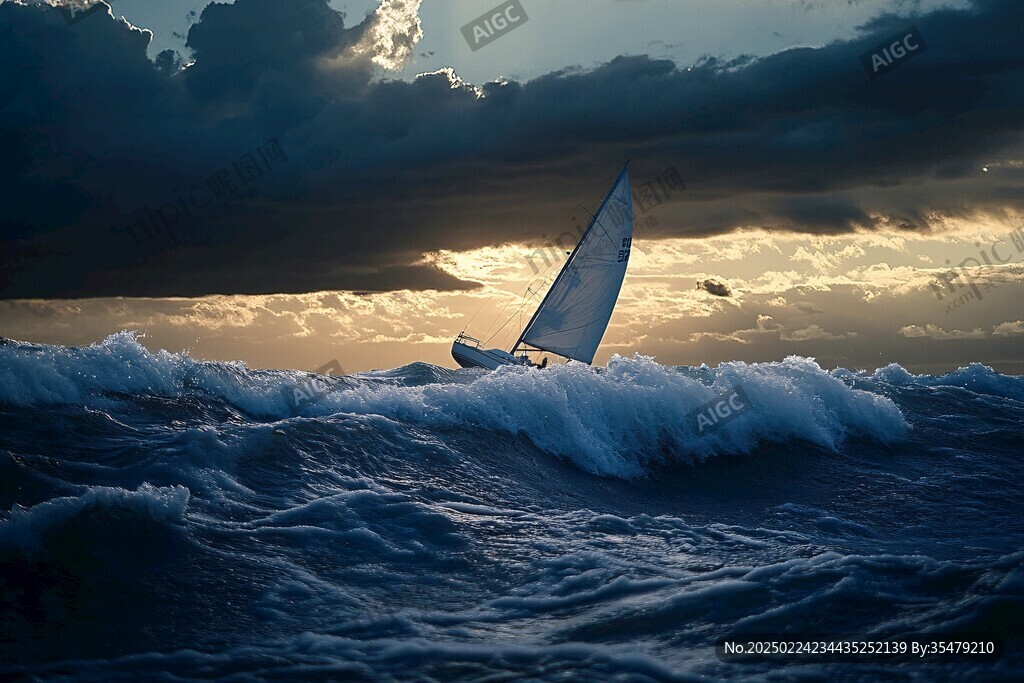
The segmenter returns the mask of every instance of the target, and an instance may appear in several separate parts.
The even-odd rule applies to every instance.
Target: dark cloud
[[[523,83],[485,84],[479,93],[441,73],[406,82],[380,80],[368,58],[348,50],[363,37],[373,17],[352,28],[322,0],[239,0],[231,5],[210,4],[187,36],[196,62],[180,72],[169,54],[154,62],[145,57],[150,34],[100,12],[70,26],[55,10],[9,3],[0,4],[0,141],[3,145],[0,296],[191,295],[213,292],[294,292],[333,289],[456,288],[469,286],[422,262],[423,252],[517,241],[542,242],[536,225],[557,234],[557,222],[583,197],[600,193],[627,156],[637,182],[673,165],[687,182],[685,198],[656,207],[659,229],[645,238],[722,233],[749,224],[821,234],[873,228],[880,218],[911,230],[928,230],[936,217],[1021,207],[1021,168],[1005,164],[980,177],[983,163],[1020,157],[1024,86],[1024,6],[1016,0],[976,0],[968,10],[942,10],[912,19],[881,16],[848,41],[726,63],[710,58],[689,67],[641,56],[621,57],[590,71],[566,70]],[[210,188],[201,190],[207,207],[147,237],[138,224],[165,208],[261,151],[268,140],[277,140],[286,155],[251,183],[251,196],[216,198]],[[868,80],[857,57],[912,22],[928,42],[928,50],[879,79]]]
[[[727,284],[719,282],[713,279],[706,279],[697,282],[697,286],[696,289],[706,291],[713,295],[723,297],[729,297],[732,293]]]

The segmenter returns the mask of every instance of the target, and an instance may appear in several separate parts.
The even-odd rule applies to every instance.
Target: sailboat
[[[498,348],[485,349],[481,341],[466,334],[464,329],[453,342],[451,353],[455,361],[463,368],[480,367],[494,370],[503,365],[546,367],[547,357],[540,366],[530,360],[529,353],[546,352],[584,363],[590,364],[602,339],[617,301],[628,263],[631,248],[633,228],[632,200],[627,161],[543,299],[509,352]]]

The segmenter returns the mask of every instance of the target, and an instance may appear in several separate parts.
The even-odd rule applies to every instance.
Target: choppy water
[[[178,354],[150,354],[126,332],[87,349],[4,343],[0,349],[0,675],[98,679],[331,678],[342,680],[685,680],[692,677],[877,679],[1020,678],[1024,568],[1024,381],[975,365],[941,377],[912,375],[894,365],[870,374],[823,370],[809,359],[714,368],[663,367],[645,358],[616,358],[601,370],[575,365],[544,370],[454,371],[422,364],[353,376],[323,378],[312,400],[295,402],[312,378],[305,373],[249,370],[240,364],[200,363]],[[713,653],[717,637],[738,632],[894,634],[951,632],[1000,635],[1009,648],[997,662],[812,663],[786,665],[723,663]],[[742,387],[751,404],[747,413],[698,436],[690,412],[734,385]]]

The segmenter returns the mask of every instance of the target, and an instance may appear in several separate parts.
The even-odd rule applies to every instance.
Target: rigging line
[[[502,319],[510,304],[518,298],[517,293],[510,292],[511,295],[506,301],[503,307],[499,313],[491,322],[485,332],[480,336],[485,336],[484,343],[489,343],[491,339],[499,333],[504,326],[499,327],[492,335],[486,336],[490,331],[494,324],[498,321]],[[532,281],[527,283],[526,290],[522,295],[525,300],[528,301],[531,293],[535,294],[535,292],[531,292]],[[514,317],[515,313],[511,315]]]
[[[496,317],[492,319],[482,336],[486,336],[497,320],[499,320],[504,313],[507,308],[509,304],[515,297],[513,296],[506,299],[504,306]],[[488,337],[484,340],[484,344],[488,342],[490,338]],[[492,297],[494,296],[492,293]]]
[[[531,299],[536,297],[536,295],[546,282],[554,269],[558,264],[558,260],[547,261],[547,257],[545,257],[546,266],[544,270],[540,270],[527,281],[525,285],[521,296]],[[500,319],[507,309],[510,303],[514,301],[517,296],[513,296],[506,300],[505,304],[502,309],[485,331],[484,336],[488,333],[495,322]],[[485,305],[490,302],[500,289],[496,289],[485,302],[474,314],[470,321],[471,322]],[[565,248],[560,244],[550,244],[552,250],[557,246],[559,251]],[[514,295],[518,292],[509,292]]]
[[[534,297],[524,299],[520,305],[509,317],[491,336],[487,338],[484,343],[489,343],[491,339],[498,335],[522,310],[527,304],[531,303],[537,292],[534,292]],[[506,332],[506,337],[508,336]]]
[[[550,274],[551,270],[555,264],[553,263],[547,266],[547,270],[543,272],[539,272],[530,279],[526,284],[522,295],[515,291],[509,292],[512,296],[507,299],[503,307],[499,313],[490,323],[487,328],[481,336],[486,336],[495,323],[502,318],[511,303],[516,300],[519,296],[527,297],[531,294],[530,290],[534,285],[537,280],[541,285]],[[491,337],[487,337],[483,343],[487,343]],[[490,336],[496,335],[500,329]]]
[[[553,259],[550,263],[545,255],[544,259],[546,266],[544,270],[539,270],[526,282],[522,296],[528,300],[535,299],[537,293],[543,288],[551,274],[558,265],[559,261]],[[512,297],[506,300],[505,304],[500,312],[491,322],[481,336],[486,336],[497,321],[502,319],[509,305],[516,297]],[[578,202],[570,213],[570,217],[593,193],[592,191],[585,199]],[[564,248],[562,244],[549,242],[547,246],[553,249],[557,246],[559,252]],[[492,337],[498,334],[502,328],[500,328],[484,340],[484,344],[488,343]],[[589,214],[590,212],[585,207],[581,207]],[[496,294],[492,294],[488,301],[492,298]],[[566,218],[560,222],[564,223]]]
[[[488,298],[474,313],[468,322],[463,326],[463,331],[469,328],[475,318],[479,313],[494,297],[495,293],[492,293]]]
[[[546,269],[535,274],[526,284],[524,294],[524,302],[517,311],[512,314],[508,320],[492,334],[485,339],[485,345],[504,328],[528,302],[534,299],[553,271],[558,264],[557,260],[547,264]],[[592,190],[584,198],[579,201],[568,214],[568,218],[573,218],[577,209],[581,209],[594,219],[594,214],[583,205],[596,194],[598,190]],[[503,307],[501,312],[494,318],[482,336],[487,335],[494,323],[501,319],[513,299],[508,299]],[[554,243],[554,238],[548,242],[553,249],[556,245],[561,251],[565,248],[559,243]],[[576,248],[585,235],[586,230],[584,230],[577,241]],[[567,221],[567,217],[558,222],[560,226]],[[529,296],[535,284],[539,285]],[[557,236],[559,237],[568,231],[564,231]],[[563,269],[565,264],[563,260]]]
[[[487,343],[500,332],[510,322],[518,315],[527,304],[536,301],[537,295],[553,286],[554,279],[549,280],[559,262],[554,261],[547,266],[546,271],[540,272],[527,282],[526,289],[523,295],[524,299],[519,308],[515,310],[502,326],[497,329],[484,343]],[[499,319],[507,308],[510,300],[502,310],[495,322]],[[568,260],[568,255],[562,265],[562,273]],[[508,337],[507,332],[503,341]],[[562,245],[557,245],[561,249]]]
[[[542,284],[547,280],[553,270],[558,264],[557,259],[547,264],[547,258],[545,257],[546,266],[544,270],[539,270],[525,285],[524,297],[528,295],[531,288],[537,283]],[[582,205],[597,192],[592,190],[586,197],[578,202],[568,214],[567,218],[563,218],[558,225],[564,224],[580,207],[590,215],[590,211]],[[501,319],[508,307],[515,297],[507,299],[501,311],[491,322],[481,336],[487,335],[494,323]],[[495,290],[488,298],[474,313],[463,329],[468,329],[477,316],[497,294]],[[549,241],[549,245],[553,250],[556,245],[560,251],[564,248],[560,243],[551,244]]]
[[[556,279],[556,283],[561,276],[566,273],[576,257],[581,247],[598,221],[597,216],[603,212],[615,188],[626,173],[629,161],[627,160],[605,195],[592,220],[569,256]],[[512,349],[513,355],[525,338],[529,329],[537,318],[554,289],[554,283],[521,333]]]
[[[485,344],[490,342],[490,339],[497,335],[503,329],[515,318],[517,314],[521,312],[524,307],[529,303],[531,303],[531,298],[526,298],[522,303],[516,311],[507,319],[505,323],[500,327],[484,342]]]
[[[489,343],[491,338],[498,334],[503,329],[516,317],[514,313],[512,317],[511,317],[500,327],[484,342],[485,344]]]
[[[508,330],[502,336],[499,347],[504,348],[512,335],[517,336],[517,330],[522,330],[522,314],[527,305],[534,303],[542,290],[533,290],[531,294],[530,298],[523,302],[515,312],[509,317],[509,322],[518,317],[518,326],[510,326]]]
[[[555,263],[548,266],[548,271],[535,275],[531,280],[526,283],[525,290],[521,296],[527,301],[532,300],[541,288],[533,289],[536,280],[539,280],[538,284],[542,286],[549,275]],[[496,317],[490,323],[482,336],[486,336],[495,323],[502,318],[511,303],[513,303],[518,297],[518,292],[510,292],[511,296],[507,299],[502,309]],[[484,344],[488,343],[492,337],[498,334],[502,328],[498,328],[491,336],[486,337]],[[511,315],[514,317],[515,313]]]
[[[523,295],[524,301],[517,310],[513,312],[508,320],[492,334],[484,340],[484,344],[489,343],[491,339],[499,333],[511,319],[515,317],[527,303],[534,301],[540,292],[553,284],[553,280],[549,285],[548,281],[554,270],[560,263],[556,260],[552,260],[546,267],[545,271],[539,271],[527,281]],[[501,311],[490,324],[483,335],[487,335],[494,323],[501,319],[514,299],[514,297],[507,300]],[[551,247],[557,246],[559,250],[564,249],[560,243]]]
[[[526,290],[533,288],[537,291],[545,284],[552,273],[568,256],[572,250],[566,250],[564,245],[559,242],[555,242],[553,237],[545,246],[551,250],[559,252],[565,251],[565,256],[553,259],[549,262],[546,255],[544,259],[546,265],[543,271],[540,270],[527,281]],[[581,232],[573,244],[573,247],[582,238],[583,232]],[[564,231],[557,236],[560,237],[568,231]],[[585,207],[581,207],[589,214],[590,212]],[[580,208],[579,203],[576,208]]]

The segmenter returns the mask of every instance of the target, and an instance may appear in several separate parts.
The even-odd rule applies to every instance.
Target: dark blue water
[[[249,370],[239,364],[203,363],[175,354],[150,354],[127,333],[83,349],[11,343],[0,347],[0,675],[75,679],[600,680],[684,680],[694,677],[868,680],[1019,679],[1024,673],[1020,648],[1024,593],[1024,381],[975,365],[944,376],[914,376],[895,366],[870,373],[826,372],[809,360],[672,369],[643,358],[616,359],[600,370],[578,365],[543,370],[454,371],[423,364],[312,383],[306,373]],[[714,653],[716,638],[739,633],[886,635],[964,633],[1001,637],[1008,649],[997,661],[724,663]],[[698,435],[691,411],[736,385],[750,399],[744,413]]]

